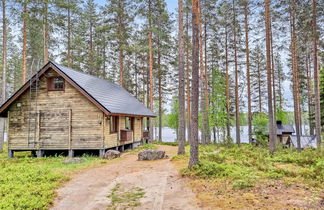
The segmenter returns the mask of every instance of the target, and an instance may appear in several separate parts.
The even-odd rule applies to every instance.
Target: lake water
[[[162,141],[165,142],[175,142],[176,140],[176,130],[168,127],[163,127],[162,130]],[[241,142],[244,143],[248,143],[248,127],[246,126],[242,126],[241,129]],[[219,131],[221,132],[216,132],[216,141],[222,141],[223,137],[223,132]],[[236,136],[236,132],[235,127],[231,127],[231,137],[235,142]],[[155,139],[158,139],[158,128],[156,128],[155,127],[154,132]],[[211,141],[213,141],[214,137],[213,138],[213,134],[211,131]],[[199,137],[201,136],[201,132],[199,130]],[[186,134],[187,136],[187,133]]]
[[[162,130],[162,141],[165,142],[175,142],[176,140],[176,130],[172,129],[168,127],[163,127]],[[240,131],[241,129],[241,142],[244,143],[248,143],[248,126],[241,126]],[[235,142],[236,136],[236,129],[235,127],[231,127],[231,137],[234,142]],[[304,125],[302,126],[303,134],[308,135],[309,135],[309,129],[308,125]],[[217,132],[216,134],[216,141],[222,141],[223,139],[223,132],[219,132],[217,136]],[[156,139],[158,139],[158,130],[157,126],[154,130],[155,138]],[[211,133],[211,141],[213,141],[213,133]],[[199,132],[199,137],[201,134],[199,130]]]
[[[176,132],[174,129],[167,127],[163,127],[162,130],[162,141],[165,142],[175,142],[176,140]],[[244,143],[248,143],[248,126],[241,126],[241,142]],[[235,143],[236,135],[236,131],[235,127],[231,127],[231,137]],[[309,135],[309,129],[308,125],[304,125],[302,126],[303,132],[307,135]],[[223,138],[222,133],[223,132],[219,132],[218,135],[216,132],[216,140],[218,141],[222,141]],[[158,139],[158,129],[157,126],[154,130],[155,139]],[[4,134],[5,140],[6,142],[7,140],[7,133]],[[213,142],[213,133],[211,133],[211,139]],[[199,130],[199,132],[199,137],[201,134]]]

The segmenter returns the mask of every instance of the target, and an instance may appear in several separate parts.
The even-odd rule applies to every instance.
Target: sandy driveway
[[[52,209],[62,210],[67,209],[71,210],[76,209],[80,210],[84,209],[88,210],[93,209],[108,209],[111,201],[107,196],[117,184],[127,189],[138,187],[144,190],[145,194],[140,200],[141,205],[132,209],[163,210],[195,210],[199,209],[196,204],[195,194],[189,188],[185,187],[184,182],[179,176],[177,170],[172,164],[169,159],[154,161],[137,161],[137,154],[126,153],[118,160],[107,164],[101,167],[87,170],[77,175],[62,188],[57,191],[58,197]],[[176,155],[177,147],[165,146],[159,146],[158,148],[166,151],[167,155],[171,156]]]

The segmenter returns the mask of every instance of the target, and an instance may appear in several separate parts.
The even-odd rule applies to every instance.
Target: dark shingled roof
[[[83,94],[97,106],[107,114],[115,114],[128,115],[148,117],[154,117],[156,116],[152,111],[147,108],[139,101],[127,91],[123,88],[111,82],[83,73],[61,65],[52,62],[48,62],[43,68],[38,71],[40,75],[44,73],[52,66],[55,71],[56,71],[71,82],[73,86],[77,88]],[[1,105],[0,110],[0,117],[7,117],[7,109],[10,104],[25,91],[29,88],[30,80],[35,80],[36,74],[28,81],[5,102]]]
[[[295,131],[293,125],[287,125],[277,124],[277,135],[282,135],[284,133],[291,133],[289,134],[295,133]]]
[[[84,90],[98,102],[106,109],[110,112],[114,114],[126,114],[144,116],[156,116],[153,112],[147,108],[126,90],[118,85],[108,81],[80,72],[64,66],[54,63],[55,66]]]

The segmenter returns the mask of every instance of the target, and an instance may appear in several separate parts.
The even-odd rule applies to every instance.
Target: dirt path
[[[110,209],[111,199],[107,196],[118,186],[122,187],[126,191],[132,189],[143,189],[145,194],[139,201],[140,205],[129,209],[166,210],[195,210],[199,209],[196,203],[195,195],[189,188],[185,187],[184,182],[179,176],[177,170],[172,164],[169,159],[154,161],[137,161],[137,154],[125,153],[120,159],[114,162],[110,163],[98,168],[90,169],[77,175],[62,188],[57,191],[58,197],[52,209],[59,210],[67,209],[71,210],[76,209],[101,209]],[[159,146],[158,149],[165,150],[167,155],[171,156],[176,155],[177,147],[167,146]],[[117,206],[117,209],[124,209],[124,206]]]

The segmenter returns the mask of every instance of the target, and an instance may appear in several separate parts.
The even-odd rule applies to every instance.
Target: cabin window
[[[63,91],[65,87],[64,79],[61,77],[50,77],[52,78],[48,78],[48,90],[51,91]]]
[[[118,116],[111,116],[110,119],[110,133],[114,133],[118,132]]]
[[[132,117],[125,117],[125,128],[129,130],[134,130],[134,118]]]

